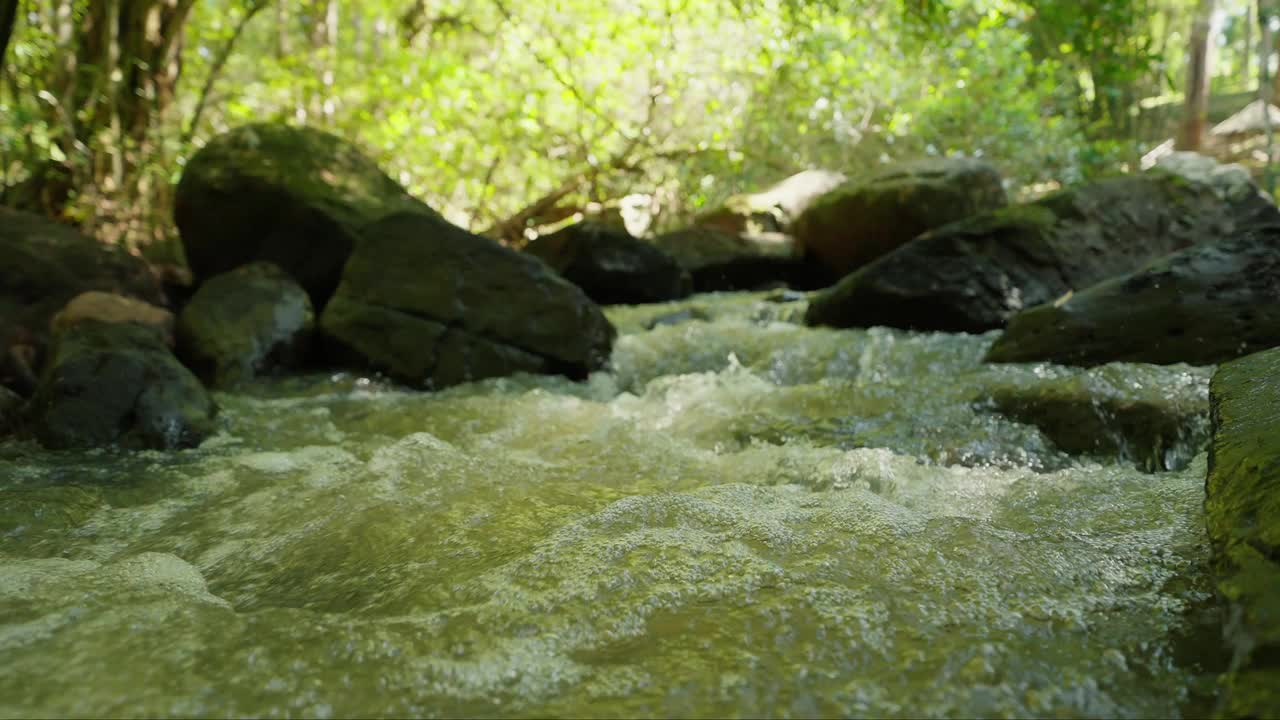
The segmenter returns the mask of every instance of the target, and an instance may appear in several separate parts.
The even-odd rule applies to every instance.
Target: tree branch
[[[232,34],[220,49],[211,66],[202,88],[187,128],[180,139],[184,146],[192,139],[199,126],[200,120],[212,90],[217,80],[229,59],[239,39],[252,18],[269,5],[271,0],[257,0],[248,6],[234,28]]]

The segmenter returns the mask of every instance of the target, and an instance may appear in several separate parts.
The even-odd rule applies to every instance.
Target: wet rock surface
[[[995,382],[983,395],[996,411],[1012,419],[1038,427],[1055,446],[1070,454],[1123,459],[1135,463],[1147,472],[1184,469],[1207,444],[1209,401],[1205,386],[1208,370],[1188,367],[1180,377],[1164,372],[1154,373],[1139,365],[1111,365],[1084,373],[1065,373],[1046,367],[1035,382]]]
[[[868,178],[848,182],[818,198],[796,220],[791,230],[806,254],[815,257],[837,277],[841,277],[898,248],[927,230],[1005,206],[1007,199],[999,173],[987,162],[965,159],[939,159],[909,163],[876,173]]]
[[[214,403],[196,377],[176,360],[158,330],[129,322],[112,323],[86,319],[56,337],[49,361],[30,405],[31,431],[44,446],[54,449],[118,446],[130,448],[171,449],[196,446],[213,431]]]
[[[412,385],[436,388],[518,372],[555,373],[579,378],[607,363],[615,332],[596,305],[578,288],[554,273],[545,263],[469,233],[435,216],[405,213],[388,217],[366,228],[359,248],[345,268],[342,284],[321,317],[321,326],[338,358],[374,367]]]
[[[189,159],[175,194],[175,218],[190,265],[198,281],[258,260],[270,261],[282,267],[307,290],[316,306],[322,306],[337,286],[344,265],[356,244],[359,228],[397,210],[435,214],[428,206],[414,198],[350,142],[320,130],[264,123],[244,126],[214,138]]]
[[[1219,197],[1212,188],[1164,172],[1112,178],[1067,189],[1029,204],[1002,209],[931,231],[849,276],[814,299],[806,319],[809,324],[851,327],[880,325],[923,330],[979,332],[1002,327],[1016,313],[1135,269],[1164,255],[1197,244],[1223,240],[1242,227],[1264,222]]]
[[[204,380],[216,387],[232,387],[260,374],[299,368],[306,362],[315,326],[315,316],[308,294],[286,273],[273,263],[257,262],[211,278],[196,293],[182,312],[178,323],[179,355]]]
[[[1161,258],[1138,270],[1105,281],[1056,302],[1036,307],[1014,316],[1003,336],[993,345],[987,360],[998,362],[1050,361],[1064,364],[1095,365],[1114,361],[1206,364],[1217,363],[1280,344],[1280,226],[1242,232],[1220,242],[1196,246]]]
[[[1221,366],[1211,382],[1213,437],[1210,453],[1205,505],[1209,535],[1214,545],[1220,592],[1232,604],[1225,636],[1233,657],[1231,670],[1222,679],[1224,694],[1217,712],[1223,717],[1269,717],[1280,707],[1280,668],[1275,661],[1280,655],[1280,431],[1280,350],[1267,350]]]
[[[524,252],[541,259],[567,280],[580,288],[594,301],[601,304],[629,304],[665,302],[682,298],[691,293],[692,283],[688,273],[669,255],[653,245],[632,237],[625,229],[596,222],[584,222],[567,227],[548,235],[537,238],[524,248]]]

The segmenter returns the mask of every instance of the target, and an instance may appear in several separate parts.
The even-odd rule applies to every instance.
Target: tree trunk
[[[1188,49],[1188,60],[1186,94],[1183,122],[1177,147],[1182,150],[1200,150],[1204,142],[1212,68],[1211,27],[1216,0],[1199,0],[1192,26]]]
[[[0,0],[0,75],[4,74],[6,66],[7,50],[16,23],[18,0]]]
[[[1250,2],[1246,11],[1243,42],[1242,65],[1241,73],[1245,88],[1253,86],[1254,78],[1252,70],[1252,63],[1254,52],[1254,26],[1258,23],[1256,3]]]

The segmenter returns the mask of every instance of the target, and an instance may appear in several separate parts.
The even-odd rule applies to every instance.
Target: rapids
[[[580,383],[525,375],[424,394],[349,375],[267,380],[241,394],[220,396],[222,431],[200,449],[177,453],[47,453],[23,443],[0,443],[0,715],[355,716],[955,716],[1170,717],[1200,714],[1212,700],[1215,633],[1203,521],[1204,455],[1179,471],[1146,475],[1126,459],[1065,456],[1033,428],[997,416],[981,401],[988,386],[1080,372],[1052,366],[984,366],[979,360],[995,337],[812,329],[795,324],[804,300],[760,294],[722,294],[674,304],[609,310],[620,332],[612,370]],[[1111,393],[1146,384],[1204,397],[1207,368],[1113,365]],[[673,313],[687,322],[649,325]]]

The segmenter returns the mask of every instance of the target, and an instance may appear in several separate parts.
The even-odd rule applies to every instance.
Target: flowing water
[[[507,716],[1178,716],[1202,712],[1213,684],[1211,660],[1200,654],[1210,599],[1202,518],[1204,457],[1180,471],[1145,475],[1129,460],[1064,456],[1034,428],[996,416],[981,400],[992,383],[1028,383],[1078,372],[1049,366],[984,367],[979,360],[994,336],[807,329],[790,321],[804,308],[758,294],[705,296],[677,305],[611,310],[620,331],[612,370],[582,383],[547,377],[510,377],[427,395],[349,376],[270,381],[240,395],[219,395],[224,430],[198,450],[167,454],[43,453],[25,444],[0,445],[0,715]],[[1207,369],[1116,366],[1106,393],[1153,385],[1203,400]],[[670,314],[686,323],[649,325]]]

